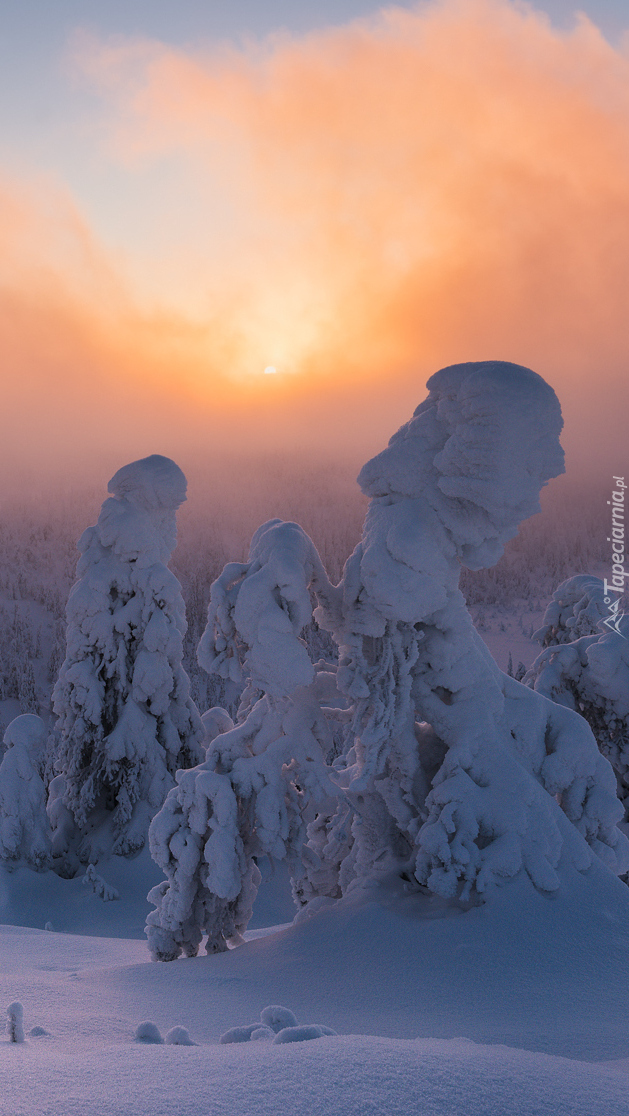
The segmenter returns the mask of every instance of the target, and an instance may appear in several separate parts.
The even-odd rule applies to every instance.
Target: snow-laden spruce
[[[186,479],[177,465],[169,459],[156,454],[121,468],[107,486],[112,496],[104,502],[96,525],[87,529],[79,541],[78,579],[67,605],[67,652],[54,693],[54,710],[58,717],[55,768],[64,777],[63,802],[75,822],[74,847],[65,854],[71,868],[77,860],[94,862],[107,853],[132,854],[144,845],[150,820],[173,785],[175,770],[195,764],[203,754],[200,743],[204,734],[198,713],[189,695],[189,681],[182,667],[182,641],[186,626],[180,583],[166,566],[176,543],[176,510],[186,498]],[[68,846],[67,833],[61,845]]]
[[[396,869],[445,897],[484,893],[524,870],[538,889],[551,892],[559,886],[562,860],[587,869],[594,851],[615,873],[627,870],[629,845],[616,827],[620,812],[613,775],[583,720],[501,673],[475,631],[458,586],[461,563],[472,569],[494,565],[521,521],[539,510],[539,489],[564,469],[558,437],[562,424],[560,406],[552,389],[534,371],[504,362],[480,362],[444,368],[428,381],[429,395],[381,454],[364,466],[358,481],[371,500],[361,541],[344,570],[342,616],[319,607],[318,622],[333,630],[340,648],[338,686],[354,704],[354,740],[339,778],[353,816],[349,842],[347,814],[340,808],[311,845],[313,864],[306,872],[303,896],[320,894],[323,880],[330,896],[345,893],[353,884]]]
[[[531,688],[560,705],[576,711],[588,722],[601,752],[610,762],[616,774],[618,794],[627,812],[629,808],[629,637],[629,624],[623,623],[623,631],[608,630],[602,618],[590,629],[594,634],[578,634],[589,622],[570,625],[569,618],[567,632],[576,636],[572,641],[566,641],[563,626],[542,628],[544,649],[533,663],[524,680]],[[589,578],[589,598],[596,610],[590,619],[594,622],[600,601],[604,617],[610,615],[603,602],[603,582],[596,578]],[[573,578],[558,587],[545,617],[554,617],[553,604],[567,598],[566,588],[578,579]],[[578,621],[585,612],[578,606],[572,612]]]
[[[600,622],[610,615],[604,601],[604,586],[602,580],[591,575],[581,574],[566,579],[556,589],[544,615],[541,627],[533,634],[533,638],[544,648],[560,644],[570,643],[583,636],[587,636],[600,632]]]
[[[50,829],[46,813],[46,793],[43,779],[46,755],[47,733],[43,722],[37,715],[25,714],[11,721],[3,737],[6,751],[0,764],[0,860],[13,866],[25,864],[36,870],[46,870],[51,864],[51,848]]]
[[[236,725],[210,740],[204,764],[177,774],[177,784],[150,826],[151,855],[164,871],[167,880],[152,890],[148,898],[157,906],[147,919],[149,947],[156,960],[171,960],[182,954],[195,955],[205,934],[207,953],[225,950],[229,941],[237,941],[249,922],[260,879],[255,857],[265,855],[296,867],[306,838],[306,821],[336,793],[324,758],[331,747],[331,733],[321,702],[330,692],[330,664],[312,665],[300,633],[312,617],[311,590],[332,598],[333,592],[312,542],[297,524],[270,521],[254,534],[247,563],[230,563],[212,587],[207,628],[199,648],[199,661],[209,670],[236,681],[248,678]]]

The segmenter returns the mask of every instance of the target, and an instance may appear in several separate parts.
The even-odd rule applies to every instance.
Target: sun
[[[271,365],[270,365],[264,368],[264,374],[276,374],[277,370],[275,366]]]

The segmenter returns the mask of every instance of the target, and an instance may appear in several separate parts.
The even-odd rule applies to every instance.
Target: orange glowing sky
[[[458,360],[505,359],[530,365],[553,384],[563,404],[569,462],[620,472],[629,395],[629,48],[611,46],[585,17],[569,31],[555,30],[541,12],[503,0],[442,0],[412,9],[389,8],[376,16],[299,36],[275,35],[238,48],[224,43],[193,52],[155,41],[76,35],[67,50],[63,72],[81,111],[62,135],[68,175],[43,156],[39,167],[4,145],[0,195],[0,324],[5,410],[0,457],[11,478],[47,476],[59,469],[86,474],[150,452],[170,453],[183,463],[194,454],[284,447],[361,458],[379,449],[425,394],[425,379],[438,367]]]

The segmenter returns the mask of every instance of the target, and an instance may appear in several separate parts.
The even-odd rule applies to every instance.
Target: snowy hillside
[[[525,885],[496,906],[465,911],[438,900],[385,893],[364,896],[320,912],[303,924],[259,938],[225,954],[162,965],[150,963],[144,942],[85,937],[4,926],[0,933],[4,1003],[19,1000],[24,1005],[25,1044],[0,1042],[3,1105],[16,1116],[204,1116],[214,1113],[237,1116],[359,1116],[382,1112],[401,1116],[625,1116],[629,1111],[629,1039],[626,1026],[629,961],[629,901],[626,888],[595,868],[566,896],[544,898]],[[219,1036],[233,1027],[255,1021],[268,1003],[286,1004],[301,1023],[325,1023],[339,1036],[277,1046],[266,1041],[219,1045]],[[165,1035],[174,1026],[186,1027],[197,1047],[146,1045],[134,1042],[136,1026],[147,1018]]]

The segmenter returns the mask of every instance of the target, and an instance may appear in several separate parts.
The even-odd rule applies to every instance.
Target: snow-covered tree
[[[587,636],[600,632],[599,623],[609,614],[604,602],[604,586],[602,580],[591,575],[581,574],[569,578],[561,583],[554,592],[553,597],[546,610],[541,627],[533,634],[533,638],[545,648],[559,644],[569,643],[583,636]]]
[[[358,481],[370,500],[362,540],[344,569],[342,614],[317,610],[318,623],[334,631],[340,650],[338,685],[354,705],[354,741],[337,776],[353,813],[349,842],[346,811],[339,810],[310,846],[314,864],[307,872],[315,891],[326,878],[329,896],[344,893],[354,884],[395,868],[444,897],[486,892],[524,869],[538,888],[552,892],[559,884],[562,858],[584,869],[592,861],[588,846],[618,873],[626,869],[628,844],[616,827],[619,816],[612,770],[600,755],[585,721],[500,673],[474,628],[458,586],[461,563],[472,570],[495,564],[520,521],[539,510],[539,489],[564,468],[558,436],[562,423],[559,404],[552,389],[531,370],[503,362],[481,362],[444,368],[428,381],[429,396],[391,440],[388,448],[364,467]]]
[[[201,758],[203,731],[198,712],[190,698],[188,679],[182,667],[182,641],[186,626],[180,583],[166,566],[176,542],[176,510],[186,497],[186,479],[177,465],[168,458],[154,455],[120,468],[107,486],[112,496],[103,504],[97,524],[87,529],[79,541],[78,581],[71,592],[67,608],[67,653],[54,692],[58,740],[54,767],[65,779],[63,803],[72,814],[77,828],[77,853],[80,861],[96,862],[103,853],[132,854],[144,845],[151,816],[161,807],[178,769],[191,766]]]
[[[315,588],[331,597],[333,592],[311,540],[296,524],[271,521],[255,532],[247,563],[230,563],[212,587],[207,628],[199,648],[199,661],[208,669],[240,683],[245,673],[248,683],[236,725],[210,740],[206,761],[194,769],[177,773],[177,784],[152,822],[149,835],[152,856],[164,871],[167,879],[148,895],[157,908],[147,917],[148,944],[155,959],[171,960],[182,954],[195,955],[205,934],[207,953],[222,951],[246,929],[261,877],[254,858],[263,854],[297,865],[306,836],[306,821],[336,793],[324,758],[330,747],[330,730],[321,706],[324,691],[329,693],[329,665],[313,666],[300,633],[312,617],[311,592]]]
[[[605,630],[567,642],[547,646],[536,659],[525,677],[526,684],[549,699],[578,713],[588,722],[601,752],[610,762],[616,774],[618,794],[625,808],[626,817],[629,812],[629,637],[629,624],[626,634]]]
[[[46,813],[46,793],[43,778],[47,740],[46,726],[38,716],[26,714],[11,721],[4,735],[6,750],[0,766],[0,860],[15,866],[25,864],[36,870],[44,870],[51,865],[51,845],[50,830]]]

